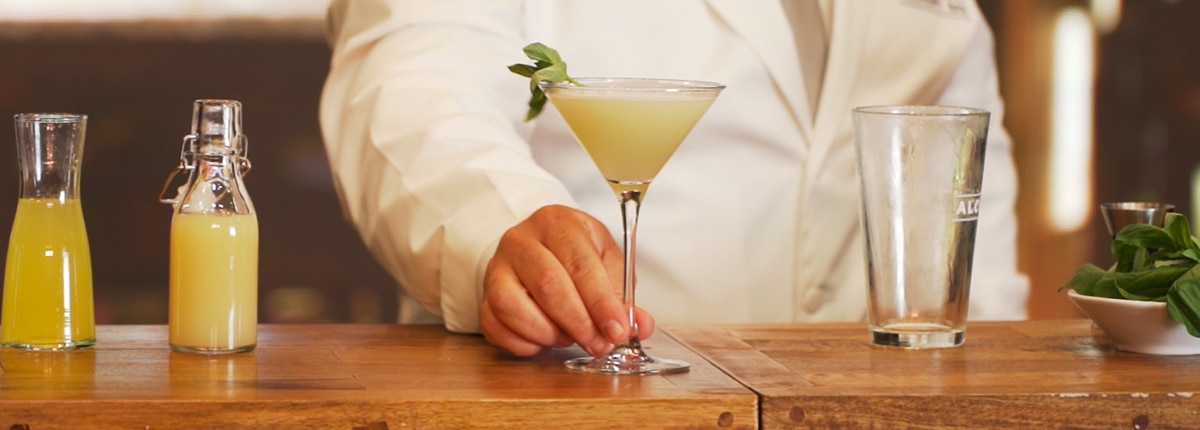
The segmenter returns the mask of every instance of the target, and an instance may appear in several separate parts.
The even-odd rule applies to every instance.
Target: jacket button
[[[821,308],[823,304],[823,292],[824,288],[823,285],[819,285],[807,284],[809,285],[803,293],[802,306],[807,315],[812,315],[818,312]]]

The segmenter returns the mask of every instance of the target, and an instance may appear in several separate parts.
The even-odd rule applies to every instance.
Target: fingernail
[[[609,342],[604,339],[600,338],[596,338],[592,343],[588,349],[592,355],[597,357],[605,355],[609,353],[612,349],[613,345]]]
[[[614,320],[609,320],[604,325],[603,329],[608,340],[614,343],[618,343],[625,341],[626,331],[621,325],[621,324]]]
[[[557,340],[555,344],[556,347],[563,348],[571,346],[574,342],[570,337],[566,335],[561,335]]]

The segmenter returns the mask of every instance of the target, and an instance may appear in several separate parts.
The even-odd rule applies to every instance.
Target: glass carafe
[[[27,113],[14,116],[18,162],[20,170],[20,193],[9,242],[3,293],[3,307],[0,311],[0,346],[36,350],[74,349],[94,345],[95,335],[92,272],[89,245],[80,200],[79,183],[87,115],[59,113]]]
[[[214,354],[253,351],[257,342],[258,223],[253,205],[243,182],[243,177],[251,167],[246,154],[248,142],[242,131],[241,103],[233,100],[197,100],[194,104],[192,132],[184,138],[180,164],[165,184],[159,200],[174,205],[170,244],[169,341],[172,349],[183,352]],[[164,198],[177,174],[186,171],[188,179],[175,198]]]

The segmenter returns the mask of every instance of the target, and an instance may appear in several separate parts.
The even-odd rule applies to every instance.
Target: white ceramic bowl
[[[1077,293],[1073,290],[1068,290],[1068,298],[1100,328],[1112,341],[1116,349],[1131,352],[1160,355],[1181,355],[1200,354],[1200,338],[1191,336],[1183,325],[1172,320],[1168,316],[1166,303],[1104,298],[1088,296]]]

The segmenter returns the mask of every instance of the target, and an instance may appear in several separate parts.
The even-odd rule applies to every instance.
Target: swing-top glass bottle
[[[246,154],[248,142],[242,131],[242,111],[240,102],[232,100],[197,100],[194,104],[192,133],[184,137],[180,166],[169,177],[159,200],[173,205],[170,252],[169,341],[172,349],[183,352],[214,354],[252,351],[257,343],[258,223],[253,205],[242,179],[251,167]],[[186,171],[189,177],[174,199],[165,198],[175,176]]]

